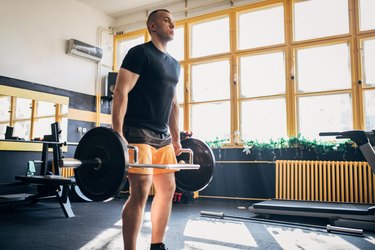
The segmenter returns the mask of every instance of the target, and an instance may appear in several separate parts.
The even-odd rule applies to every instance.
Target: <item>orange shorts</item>
[[[146,144],[130,144],[130,145],[138,147],[138,163],[145,164],[176,164],[177,161],[174,149],[172,144],[167,145],[158,149]],[[176,170],[167,169],[141,168],[129,168],[127,173],[140,174],[160,174],[165,173],[176,172]],[[129,163],[134,162],[133,157],[133,150],[129,148]]]

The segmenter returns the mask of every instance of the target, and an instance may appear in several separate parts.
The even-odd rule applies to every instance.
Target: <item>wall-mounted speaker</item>
[[[114,97],[113,96],[115,86],[117,78],[118,73],[116,72],[109,72],[107,76],[106,82],[105,93],[104,92],[105,97],[110,98]]]

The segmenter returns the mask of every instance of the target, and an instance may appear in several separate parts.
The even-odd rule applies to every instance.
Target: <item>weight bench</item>
[[[37,185],[38,193],[28,198],[35,201],[36,200],[55,196],[57,199],[64,213],[65,217],[69,218],[75,216],[72,210],[68,195],[70,188],[76,181],[72,178],[67,178],[60,175],[60,170],[58,166],[59,159],[62,159],[62,152],[61,147],[64,143],[59,142],[59,135],[61,131],[58,122],[51,124],[52,135],[44,135],[43,141],[33,143],[43,143],[41,160],[29,161],[27,170],[25,175],[15,177],[15,179],[20,181],[26,184]],[[48,165],[49,151],[52,147],[53,156],[52,161],[52,165],[54,169],[54,174],[51,174],[51,170]],[[37,174],[37,172],[35,167],[35,163],[41,166]]]
[[[68,178],[56,175],[35,175],[31,176],[16,176],[15,179],[24,182],[22,183],[41,185],[48,187],[50,190],[54,190],[54,194],[58,201],[64,213],[65,217],[69,218],[75,216],[73,210],[72,212],[70,201],[68,197],[68,193],[71,185],[75,184],[75,182],[72,178]],[[41,198],[37,194],[29,198],[36,199]]]

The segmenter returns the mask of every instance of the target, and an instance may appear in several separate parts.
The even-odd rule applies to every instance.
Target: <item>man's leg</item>
[[[152,184],[152,175],[138,174],[134,174],[128,173],[128,180],[130,184],[130,195],[125,204],[122,213],[122,217],[123,225],[122,225],[124,245],[124,249],[129,250],[135,250],[136,248],[137,237],[141,227],[142,223],[143,215],[148,196],[148,194]]]
[[[172,204],[172,200],[174,195],[175,189],[175,176],[173,172],[169,173],[153,175],[153,182],[155,190],[155,195],[152,203],[151,210],[152,234],[151,243],[161,243],[163,242],[166,229],[169,219],[171,212]]]

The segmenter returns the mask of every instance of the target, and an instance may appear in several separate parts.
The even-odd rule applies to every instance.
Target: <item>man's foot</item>
[[[168,250],[163,243],[154,243],[152,244],[151,245],[150,250]]]

